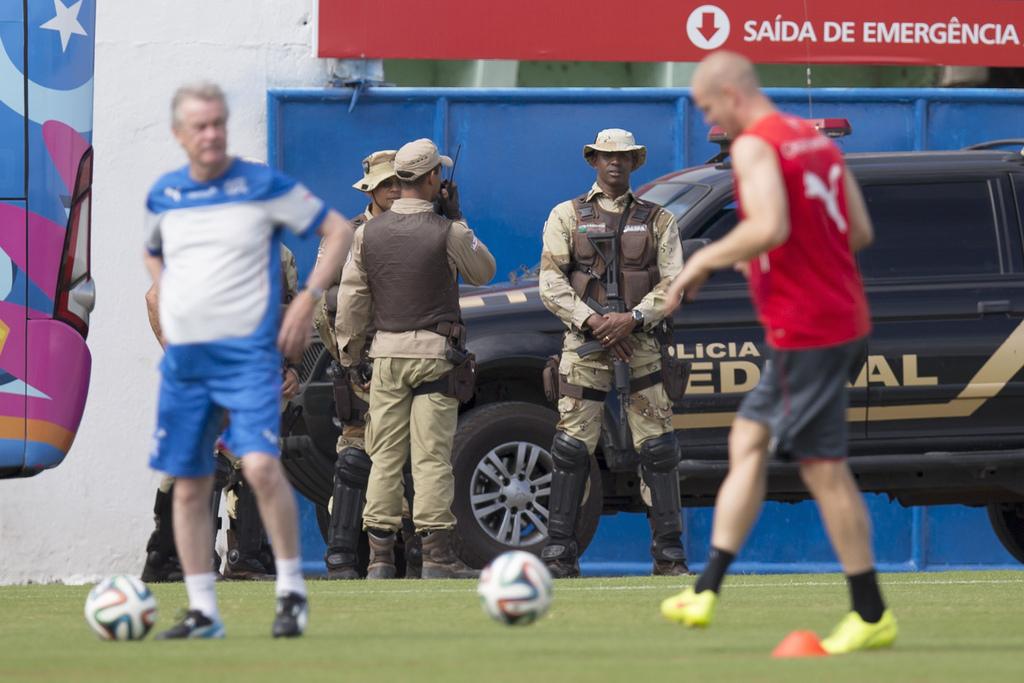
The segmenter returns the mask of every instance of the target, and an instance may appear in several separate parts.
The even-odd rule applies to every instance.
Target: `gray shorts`
[[[743,400],[738,412],[741,417],[767,425],[772,431],[771,454],[784,459],[824,459],[845,458],[848,453],[848,434],[847,411],[849,400],[846,383],[853,380],[864,359],[866,344],[864,338],[836,346],[816,349],[796,350],[771,349],[759,383]]]

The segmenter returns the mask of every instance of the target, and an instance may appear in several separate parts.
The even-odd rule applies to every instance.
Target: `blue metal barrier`
[[[685,89],[479,89],[372,88],[362,94],[350,113],[351,89],[271,90],[268,94],[268,156],[271,164],[304,181],[316,193],[350,216],[362,210],[366,198],[350,187],[360,176],[360,160],[374,150],[395,148],[416,137],[429,137],[450,153],[463,144],[457,173],[465,215],[497,257],[499,280],[518,266],[538,263],[542,225],[553,205],[586,191],[594,180],[594,173],[582,157],[582,148],[603,127],[624,127],[648,148],[648,161],[634,176],[634,187],[678,168],[705,162],[718,148],[707,141],[707,128]],[[782,109],[803,115],[847,117],[853,123],[853,135],[839,142],[848,152],[959,148],[979,141],[1024,135],[1020,114],[1024,91],[909,89],[826,89],[813,91],[809,105],[806,89],[769,90]],[[292,241],[302,274],[308,271],[315,257],[311,242]]]
[[[648,149],[648,163],[634,174],[635,187],[668,172],[706,161],[718,148],[707,141],[707,128],[685,89],[479,89],[372,88],[364,92],[350,113],[351,89],[285,89],[268,91],[268,162],[300,180],[348,216],[360,212],[367,200],[350,186],[361,177],[360,160],[375,149],[395,149],[412,138],[431,137],[449,154],[462,145],[457,175],[465,215],[497,259],[499,280],[518,267],[538,263],[542,226],[552,206],[587,190],[595,174],[582,158],[582,148],[601,128],[620,127],[631,130]],[[775,89],[768,92],[783,110],[809,117],[844,117],[852,121],[853,135],[839,142],[847,152],[955,149],[986,140],[1024,136],[1024,91],[909,89]],[[870,502],[880,567],[891,570],[944,569],[965,566],[1018,566],[997,542],[983,510],[954,506],[907,509],[874,495]],[[825,571],[836,567],[813,505],[769,504],[736,567],[741,571]],[[641,515],[603,517],[598,535],[583,559],[585,572],[647,572],[649,532]],[[704,560],[709,534],[711,510],[686,510],[687,550],[697,567]],[[323,546],[310,508],[303,510],[304,550],[308,571],[321,570]],[[315,258],[316,238],[288,238],[304,278]]]

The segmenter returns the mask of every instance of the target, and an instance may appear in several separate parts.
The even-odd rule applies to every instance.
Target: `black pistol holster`
[[[413,395],[420,395],[432,393],[439,393],[448,397],[455,398],[461,403],[469,402],[474,397],[477,367],[474,355],[465,349],[466,329],[463,324],[442,322],[433,330],[447,338],[445,359],[453,364],[452,369],[437,379],[420,385],[413,390]]]
[[[681,399],[685,393],[688,383],[691,367],[688,361],[678,358],[673,336],[673,326],[671,318],[665,318],[653,330],[654,335],[659,343],[662,362],[661,379],[667,395],[673,402]]]
[[[365,417],[368,412],[369,404],[356,395],[350,373],[361,371],[357,368],[345,369],[335,362],[331,362],[328,373],[332,380],[334,400],[337,418],[344,424],[361,424],[365,422]]]

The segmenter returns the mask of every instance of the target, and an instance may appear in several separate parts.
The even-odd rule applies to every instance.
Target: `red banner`
[[[880,0],[825,1],[821,0],[721,0],[711,3],[652,0],[435,0],[426,3],[407,0],[319,0],[318,53],[321,57],[356,58],[565,60],[577,61],[698,61],[711,50],[722,48],[740,52],[759,63],[928,64],[1024,67],[1024,2],[1017,0],[934,0],[927,2]]]

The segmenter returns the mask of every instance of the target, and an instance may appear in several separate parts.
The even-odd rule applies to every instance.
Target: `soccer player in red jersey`
[[[831,654],[892,645],[897,633],[896,621],[884,603],[878,585],[870,539],[870,523],[864,502],[847,463],[846,382],[863,362],[870,318],[861,278],[853,254],[873,242],[873,230],[864,200],[837,147],[806,121],[779,112],[761,89],[752,64],[745,57],[724,51],[712,54],[699,65],[693,80],[693,97],[708,123],[721,126],[733,141],[731,151],[741,221],[729,234],[692,255],[666,295],[668,312],[677,308],[684,294],[691,301],[713,271],[733,266],[748,276],[752,299],[765,330],[769,354],[759,385],[745,398],[732,425],[729,440],[729,472],[717,495],[708,565],[694,586],[662,602],[665,617],[692,626],[709,625],[724,575],[758,517],[765,495],[766,465],[769,455],[798,461],[803,481],[816,501],[849,585],[853,609],[821,644]]]

